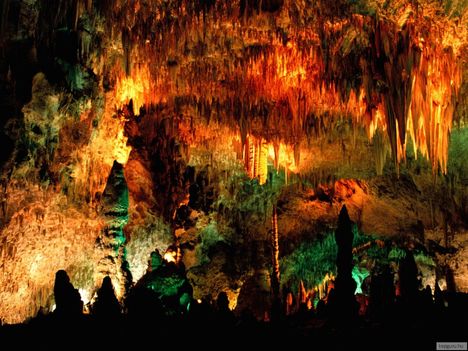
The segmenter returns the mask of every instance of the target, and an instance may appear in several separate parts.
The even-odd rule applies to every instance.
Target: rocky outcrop
[[[53,314],[63,320],[71,319],[79,317],[83,311],[83,302],[81,301],[81,297],[78,291],[70,282],[70,280],[67,274],[64,270],[59,270],[56,274],[55,278],[54,289],[54,296],[56,308]]]
[[[335,232],[335,240],[338,247],[336,261],[337,271],[337,276],[335,280],[334,296],[329,298],[328,303],[333,311],[333,317],[337,319],[351,320],[357,317],[358,310],[356,301],[354,297],[356,287],[356,283],[352,277],[353,261],[353,257],[352,248],[354,235],[352,229],[352,224],[347,211],[346,206],[343,206],[338,217],[338,226]]]
[[[91,310],[93,314],[103,321],[106,321],[114,323],[120,315],[122,309],[120,304],[116,297],[110,276],[106,276],[103,280],[102,284],[100,288],[97,292],[96,297]]]
[[[151,255],[147,272],[138,282],[135,289],[145,288],[151,290],[159,301],[166,314],[170,315],[183,314],[188,312],[189,305],[192,299],[192,288],[185,275],[185,267],[179,263],[165,261],[156,250]]]

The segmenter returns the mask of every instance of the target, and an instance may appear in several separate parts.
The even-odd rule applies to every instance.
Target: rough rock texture
[[[468,253],[467,246],[468,244],[467,239],[468,235],[466,233],[456,240],[453,246],[457,248],[456,254],[448,258],[448,264],[454,273],[454,280],[457,291],[468,293]]]
[[[441,289],[447,288],[446,276],[447,268],[449,268],[452,273],[454,287],[457,291],[464,292],[468,292],[467,279],[466,280],[468,267],[467,263],[466,248],[468,238],[468,234],[466,231],[446,233],[440,230],[433,231],[429,231],[427,237],[428,246],[434,247],[435,256],[435,260],[437,264],[435,274],[441,285]]]
[[[68,272],[74,286],[79,289],[83,294],[82,298],[86,304],[91,297],[91,293],[94,287],[96,267],[93,262],[94,252],[94,243],[103,226],[103,221],[97,218],[93,219],[84,212],[66,204],[68,197],[27,184],[18,185],[18,190],[11,184],[9,188],[9,194],[13,197],[24,199],[26,203],[16,202],[21,209],[16,211],[2,230],[1,241],[2,273],[0,277],[2,289],[0,293],[2,301],[0,313],[4,322],[17,322],[36,314],[40,306],[52,308],[53,303],[52,294],[53,282],[56,271],[64,269]]]
[[[123,166],[115,161],[113,165],[105,188],[101,200],[101,212],[105,222],[105,226],[103,231],[97,239],[96,245],[102,256],[98,263],[97,269],[99,274],[98,278],[110,277],[114,284],[118,297],[122,297],[131,285],[132,279],[125,256],[125,251],[124,244],[126,240],[123,231],[123,227],[128,223],[128,206],[129,202],[128,195],[128,189],[123,172]]]

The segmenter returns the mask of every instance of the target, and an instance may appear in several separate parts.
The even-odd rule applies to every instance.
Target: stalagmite
[[[277,212],[276,207],[273,208],[272,223],[272,237],[273,259],[273,272],[272,285],[274,292],[275,297],[278,297],[279,291],[280,276],[279,257],[279,240],[278,225]]]
[[[338,218],[338,226],[335,232],[335,238],[338,249],[336,258],[337,274],[334,286],[335,294],[333,300],[329,302],[332,312],[333,318],[340,321],[350,321],[357,317],[358,308],[354,295],[356,288],[356,283],[352,277],[353,260],[352,245],[354,235],[352,229],[352,223],[349,217],[347,209],[344,204]]]
[[[116,289],[117,297],[122,298],[131,283],[131,278],[130,273],[126,267],[125,256],[125,237],[123,230],[124,225],[128,222],[128,208],[129,202],[128,193],[128,189],[121,164],[114,162],[107,184],[102,196],[102,211],[106,219],[106,226],[96,243],[99,251],[102,252],[102,257],[99,261],[98,269],[99,273],[98,277],[98,281],[103,279],[108,276],[112,279]]]

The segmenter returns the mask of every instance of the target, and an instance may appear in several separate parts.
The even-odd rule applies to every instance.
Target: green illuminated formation
[[[125,237],[123,233],[123,227],[127,224],[128,220],[129,193],[123,171],[123,166],[116,161],[114,161],[110,176],[109,176],[106,187],[103,193],[102,198],[103,213],[108,220],[108,229],[111,233],[108,235],[114,239],[114,248],[117,252],[119,248],[125,243]]]
[[[154,293],[154,297],[159,300],[164,309],[165,313],[170,315],[178,313],[187,309],[187,307],[191,300],[191,295],[192,289],[185,276],[185,272],[184,267],[179,266],[172,262],[166,262],[157,251],[151,253],[149,272],[145,274],[137,284],[137,286],[149,289]]]
[[[355,292],[355,294],[361,294],[363,293],[362,288],[362,284],[366,278],[370,275],[370,273],[366,268],[357,266],[354,266],[352,272],[352,276],[355,281],[357,285]]]
[[[327,273],[331,273],[336,274],[336,265],[335,265],[337,249],[333,235],[326,233],[322,240],[318,240],[311,242],[302,243],[292,254],[281,259],[281,275],[283,284],[290,283],[294,291],[297,291],[299,282],[302,280],[307,287],[314,287],[321,283]]]
[[[336,276],[336,262],[337,248],[333,233],[326,233],[322,239],[318,239],[311,242],[304,242],[290,254],[281,259],[281,270],[282,284],[290,285],[293,291],[297,292],[299,282],[303,281],[305,286],[309,289],[319,285],[327,274]],[[373,272],[378,272],[384,267],[391,263],[398,264],[406,255],[405,250],[388,239],[383,240],[373,235],[367,235],[359,231],[357,226],[353,226],[354,237],[353,242],[354,253],[353,258],[354,264],[352,275],[357,285],[355,294],[363,293],[362,284],[367,277]],[[415,250],[415,261],[421,266],[435,267],[434,259],[420,248]]]
[[[98,238],[96,242],[97,247],[102,251],[102,257],[99,262],[99,272],[103,277],[110,276],[115,284],[118,295],[121,296],[127,291],[132,281],[131,275],[126,258],[126,252],[124,244],[126,240],[123,231],[123,227],[127,224],[128,220],[129,193],[123,170],[123,166],[115,160],[114,162],[106,186],[102,195],[102,212],[106,222],[103,232]]]

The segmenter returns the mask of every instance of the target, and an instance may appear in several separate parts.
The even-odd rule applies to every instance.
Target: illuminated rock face
[[[272,207],[278,205],[279,256],[286,255],[302,243],[334,227],[342,204],[346,204],[351,218],[364,232],[386,236],[409,236],[425,244],[424,229],[435,230],[431,240],[444,245],[443,231],[456,238],[447,242],[459,250],[436,261],[452,268],[458,290],[468,291],[463,234],[467,219],[466,166],[462,161],[468,144],[465,131],[466,99],[466,14],[466,8],[438,8],[436,2],[386,1],[219,1],[94,1],[29,1],[6,2],[0,17],[0,70],[1,90],[0,121],[15,147],[2,146],[0,210],[0,319],[16,323],[36,314],[40,306],[51,309],[54,274],[64,268],[86,306],[106,275],[110,275],[119,298],[147,272],[149,256],[156,248],[162,255],[171,244],[179,246],[196,299],[226,291],[234,308],[240,295],[242,307],[256,304],[244,299],[259,281],[269,281]],[[270,289],[264,283],[258,296]],[[463,127],[452,130],[455,121]],[[431,178],[440,171],[444,177]]]
[[[107,183],[106,187],[102,195],[102,207],[101,212],[104,218],[106,224],[101,234],[97,240],[98,251],[102,251],[102,257],[98,263],[98,271],[102,278],[109,276],[113,282],[118,297],[122,297],[133,281],[128,268],[128,263],[125,258],[124,245],[126,240],[123,231],[123,227],[128,223],[128,208],[129,204],[128,193],[128,188],[125,179],[122,165],[114,161]]]

